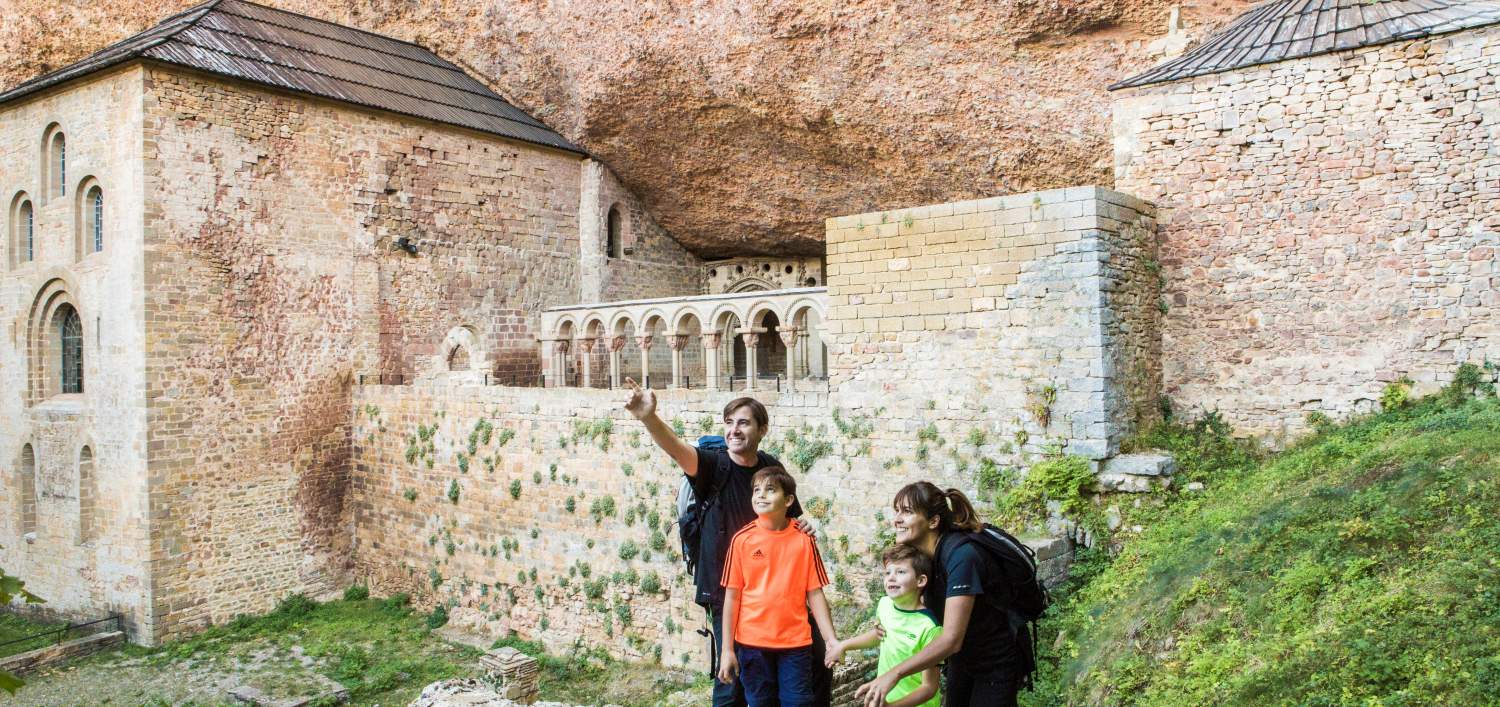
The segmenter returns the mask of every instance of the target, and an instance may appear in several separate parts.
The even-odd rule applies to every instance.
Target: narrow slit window
[[[92,239],[93,252],[101,252],[103,248],[103,201],[102,190],[95,186],[90,192],[87,207],[90,214],[88,231]]]
[[[21,262],[31,262],[34,258],[34,217],[32,203],[28,201],[22,204],[20,214],[21,241],[23,257]]]

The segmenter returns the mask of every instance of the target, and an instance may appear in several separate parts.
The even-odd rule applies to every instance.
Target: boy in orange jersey
[[[752,506],[758,518],[738,532],[730,542],[722,582],[725,589],[723,637],[719,681],[730,684],[738,673],[750,707],[778,704],[782,707],[810,707],[814,705],[812,635],[807,616],[809,608],[826,645],[836,644],[829,606],[821,588],[830,583],[813,539],[791,526],[786,514],[795,499],[796,482],[784,468],[771,466],[757,471],[752,479]]]

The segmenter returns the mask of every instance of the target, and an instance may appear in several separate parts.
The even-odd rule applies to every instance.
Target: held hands
[[[856,700],[865,707],[884,707],[887,703],[885,698],[895,686],[898,681],[896,671],[890,670],[858,688],[855,694]]]
[[[825,659],[825,667],[831,668],[842,660],[847,648],[845,641],[840,641],[828,646]]]
[[[655,414],[656,408],[656,400],[654,392],[649,389],[643,389],[631,378],[627,377],[625,381],[627,389],[631,391],[630,397],[625,404],[625,409],[633,415],[637,420],[643,420]]]
[[[732,685],[738,674],[737,656],[733,650],[724,650],[720,662],[720,669],[717,678],[721,683]]]

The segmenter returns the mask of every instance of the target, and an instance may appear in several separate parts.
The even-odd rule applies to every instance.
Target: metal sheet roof
[[[1109,87],[1113,90],[1165,82],[1309,56],[1437,35],[1500,23],[1500,2],[1451,0],[1271,0],[1253,8],[1184,55]]]
[[[457,66],[418,45],[321,20],[240,0],[214,0],[165,19],[159,25],[104,49],[76,63],[0,93],[1,104],[93,72],[134,59],[145,58],[256,83],[477,130],[501,136],[584,154],[584,150],[498,95]]]

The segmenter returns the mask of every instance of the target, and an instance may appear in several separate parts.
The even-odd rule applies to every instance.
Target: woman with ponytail
[[[934,613],[942,627],[942,634],[914,655],[862,686],[856,694],[867,707],[884,707],[884,698],[899,680],[946,661],[944,707],[994,707],[1015,705],[1021,682],[1022,639],[1012,630],[1005,614],[982,596],[988,592],[1004,592],[1000,569],[966,539],[967,535],[984,527],[968,498],[958,489],[942,490],[925,480],[904,486],[893,501],[895,541],[917,548],[933,558],[933,576],[928,579],[923,596],[925,608]]]

